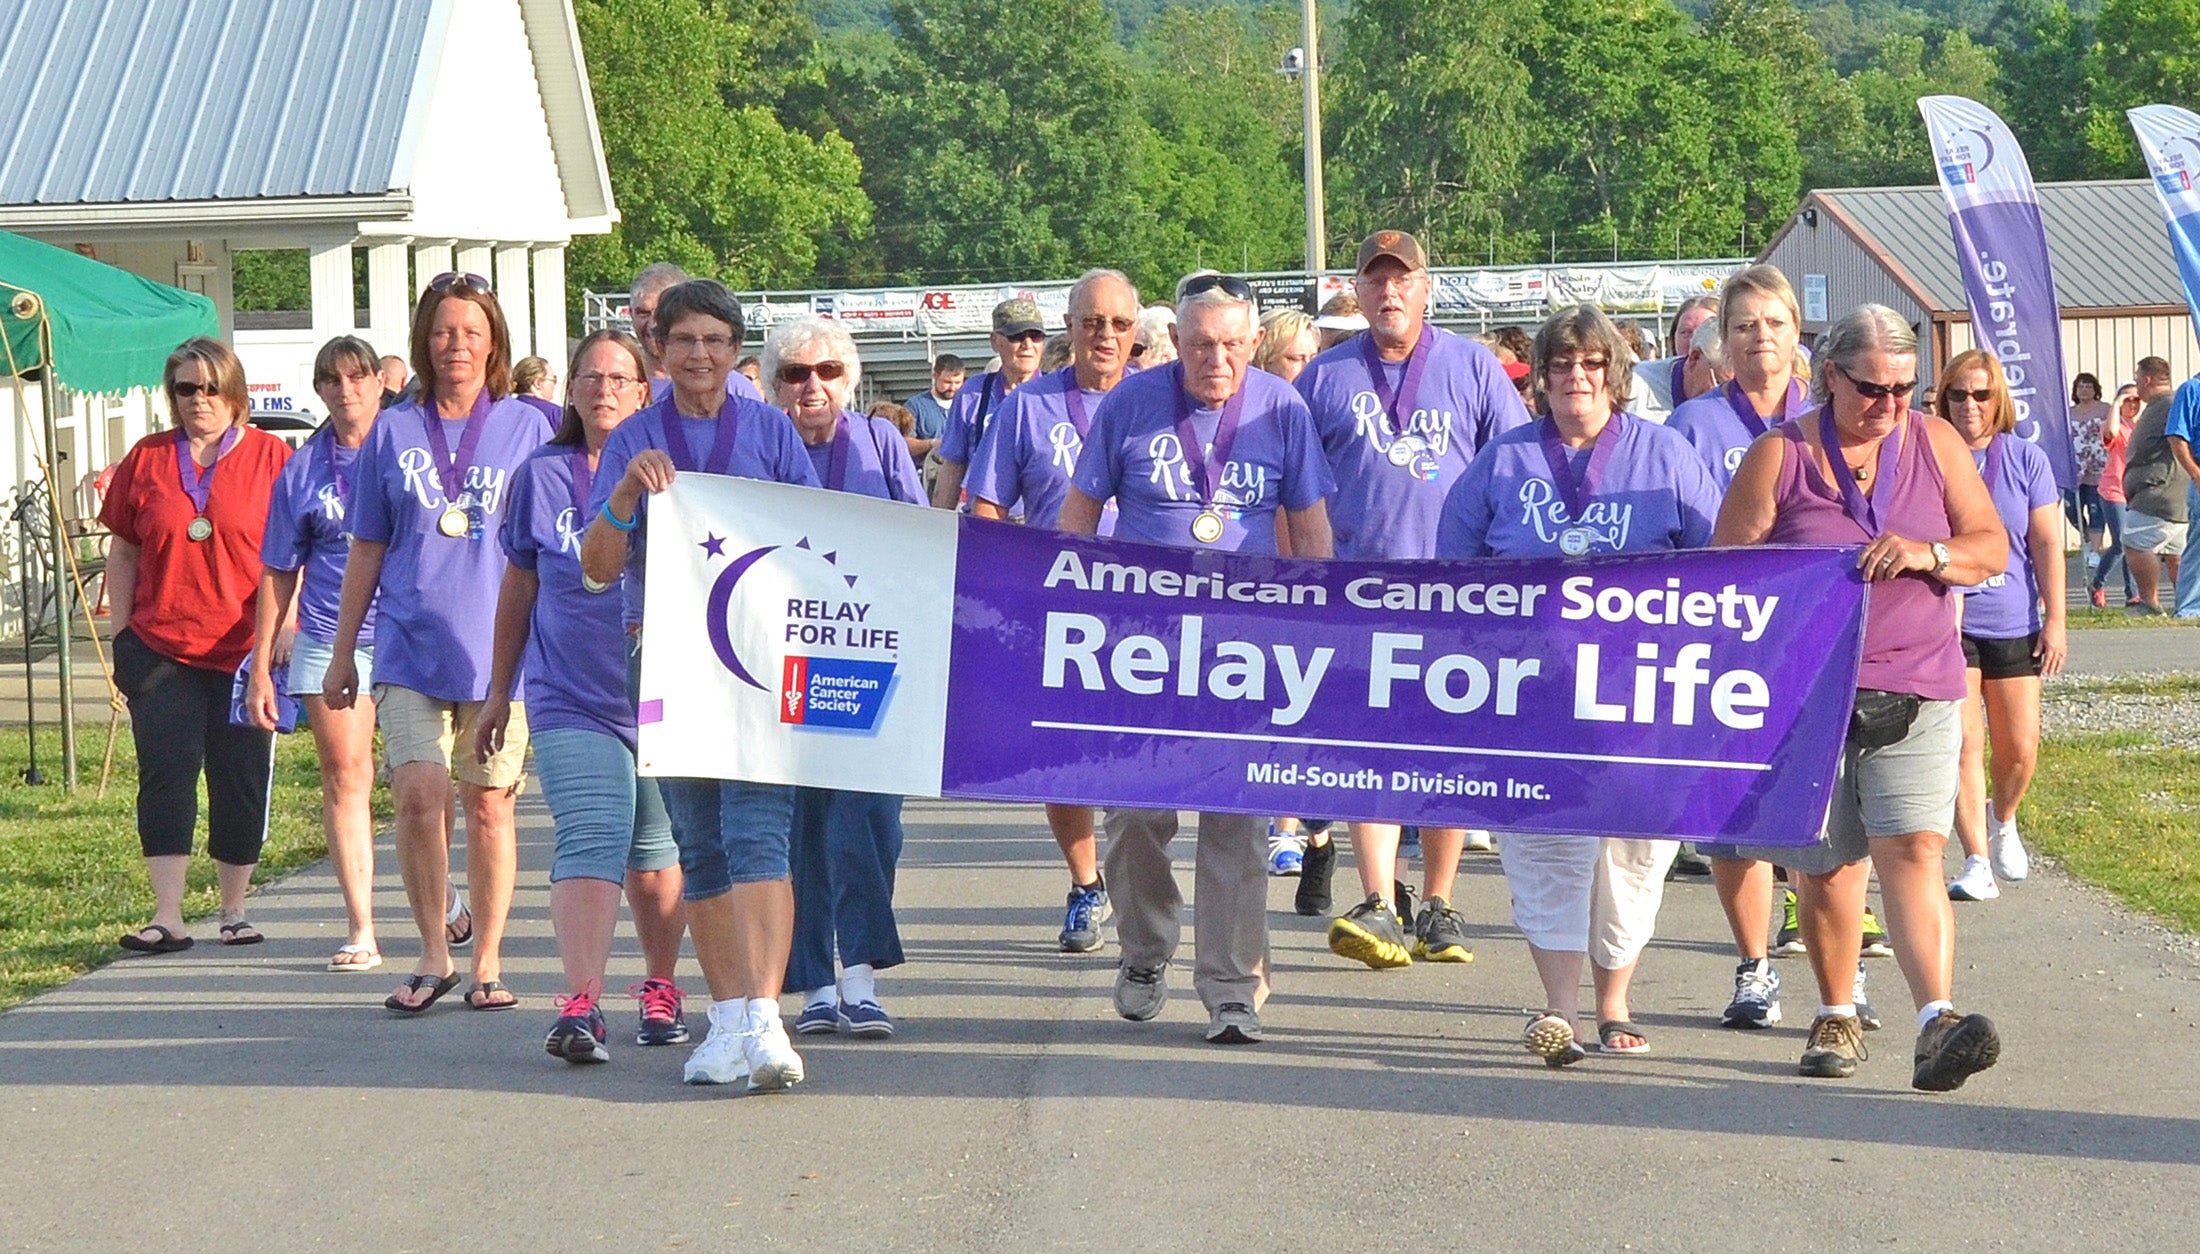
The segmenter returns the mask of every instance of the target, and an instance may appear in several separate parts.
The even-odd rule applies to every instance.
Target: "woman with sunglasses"
[[[363,693],[354,656],[370,605],[376,614],[373,698],[390,774],[399,865],[423,948],[414,970],[383,1004],[399,1016],[422,1013],[460,982],[451,947],[469,937],[477,943],[467,1005],[483,1012],[512,1009],[518,999],[501,981],[501,945],[516,874],[515,806],[526,747],[525,713],[516,709],[504,749],[485,763],[471,753],[474,728],[488,694],[496,595],[507,562],[495,534],[507,511],[512,473],[553,431],[543,414],[512,397],[510,338],[500,304],[486,280],[471,274],[444,274],[431,281],[417,304],[410,338],[418,397],[395,404],[375,424],[359,452],[350,517],[352,542],[322,696],[332,710],[348,710]],[[448,910],[453,812],[465,815],[469,911]]]
[[[217,865],[222,944],[256,944],[264,937],[245,917],[244,902],[266,833],[273,758],[271,732],[230,722],[232,681],[252,646],[254,606],[262,570],[260,549],[275,484],[292,452],[282,441],[249,425],[250,406],[242,364],[224,343],[200,336],[181,344],[165,362],[163,388],[175,426],[140,440],[117,465],[99,517],[113,535],[105,579],[113,623],[124,624],[114,638],[114,682],[128,702],[138,761],[137,828],[156,904],[149,924],[119,938],[123,949],[164,954],[192,947],[182,914],[188,857],[197,820],[199,782],[203,773],[209,802],[209,853]]]
[[[1944,370],[1938,390],[1940,414],[1970,448],[2008,538],[2007,570],[1964,592],[1961,628],[1968,690],[1963,709],[1963,744],[1955,832],[1967,855],[1962,873],[1946,889],[1953,900],[1980,901],[1999,896],[1997,878],[2019,883],[2028,876],[2029,858],[2017,829],[2016,814],[2038,763],[2041,678],[2059,673],[2067,656],[2060,495],[2045,453],[2014,434],[2016,415],[2001,366],[1994,354],[1976,349],[1957,355]],[[1992,787],[1987,786],[1986,748],[1991,733]]]
[[[2112,570],[2121,570],[2127,605],[2138,599],[2137,584],[2124,557],[2123,536],[2127,499],[2122,483],[2131,433],[2144,406],[2135,384],[2122,384],[2102,421],[2100,439],[2105,454],[2099,486],[2100,504],[2106,536],[2106,548],[2090,579],[2089,602],[2096,608],[2107,609],[2106,582]]]
[[[1446,497],[1436,536],[1436,558],[1568,556],[1697,548],[1709,543],[1719,492],[1701,458],[1677,432],[1623,411],[1633,385],[1630,350],[1611,320],[1592,306],[1580,305],[1554,315],[1535,335],[1532,358],[1540,419],[1493,436]],[[1668,868],[1679,849],[1673,841],[1507,832],[1498,845],[1517,924],[1525,935],[1544,989],[1544,1009],[1531,1016],[1523,1035],[1525,1047],[1555,1069],[1587,1056],[1576,1039],[1581,961],[1591,958],[1599,1043],[1608,1054],[1648,1053],[1649,1039],[1631,1020],[1630,987],[1640,953],[1651,938]]]
[[[630,698],[639,679],[650,497],[671,487],[679,474],[696,472],[811,486],[819,481],[794,426],[780,410],[726,391],[744,331],[741,307],[731,293],[713,280],[689,280],[662,291],[655,309],[662,363],[671,375],[664,397],[620,424],[606,441],[594,474],[588,526],[581,549],[582,588],[596,595],[620,586]],[[733,780],[661,777],[658,782],[678,850],[689,932],[711,996],[708,1034],[686,1061],[683,1079],[692,1085],[745,1082],[749,1091],[780,1090],[801,1082],[806,1072],[786,1033],[778,1001],[787,966],[794,912],[789,856],[796,790],[788,786]]]
[[[1725,498],[1713,543],[1859,545],[1858,571],[1870,585],[1856,707],[1819,844],[1802,849],[1742,848],[1741,856],[1780,861],[1795,880],[1801,929],[1821,999],[1798,1070],[1807,1077],[1846,1078],[1866,1056],[1854,995],[1866,888],[1876,870],[1893,947],[1919,1012],[1912,1087],[1928,1091],[1952,1090],[1999,1058],[1999,1037],[1990,1019],[1953,1010],[1954,920],[1942,876],[1943,850],[1955,816],[1965,679],[1956,588],[1975,586],[2004,571],[2010,543],[1969,450],[1953,428],[1907,409],[1918,367],[1916,334],[1894,310],[1867,304],[1832,324],[1818,344],[1817,409],[1785,422],[1746,454]]]
[[[321,347],[314,366],[314,387],[331,416],[287,464],[274,492],[261,551],[264,565],[246,707],[260,729],[274,731],[279,715],[274,668],[288,660],[286,695],[302,700],[319,759],[327,847],[348,920],[347,939],[328,960],[328,971],[363,974],[382,965],[372,918],[374,858],[370,796],[374,777],[373,746],[375,707],[369,694],[348,710],[332,710],[321,695],[338,618],[341,587],[349,550],[347,511],[354,494],[360,449],[377,419],[383,383],[374,349],[356,336],[340,336]],[[353,659],[357,671],[371,693],[374,622],[370,605]]]
[[[895,1025],[877,995],[876,973],[905,961],[892,904],[896,867],[903,843],[900,795],[805,787],[796,789],[792,839],[794,930],[785,983],[805,997],[794,1031],[807,1035],[840,1031],[864,1038],[891,1038]],[[805,316],[773,327],[764,345],[765,378],[774,385],[773,400],[790,416],[824,488],[922,506],[922,484],[898,434],[886,421],[850,413],[846,405],[861,377],[854,340],[835,322]],[[997,419],[986,438],[993,439],[1003,425]]]

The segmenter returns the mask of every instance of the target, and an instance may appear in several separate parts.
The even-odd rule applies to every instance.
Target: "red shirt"
[[[133,611],[127,625],[155,653],[188,666],[233,672],[243,663],[252,643],[254,606],[262,567],[260,549],[274,482],[292,453],[288,444],[265,432],[246,426],[237,444],[215,464],[206,513],[214,533],[204,541],[189,540],[186,530],[198,512],[183,488],[176,453],[179,431],[158,432],[143,439],[117,464],[99,519],[118,538],[138,547],[140,554]]]

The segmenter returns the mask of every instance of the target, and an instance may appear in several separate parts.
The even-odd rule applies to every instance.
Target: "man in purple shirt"
[[[1431,559],[1444,499],[1483,446],[1529,418],[1510,378],[1489,348],[1426,323],[1431,288],[1425,253],[1415,236],[1381,229],[1361,243],[1353,288],[1369,330],[1318,355],[1295,382],[1315,417],[1338,486],[1330,504],[1339,556],[1358,559]],[[1392,900],[1401,830],[1396,824],[1352,823],[1350,832],[1365,899],[1331,925],[1328,941],[1335,952],[1379,968],[1409,965],[1415,954],[1434,961],[1471,962],[1462,917],[1450,906],[1460,857],[1468,836],[1464,829],[1422,828],[1425,906],[1415,919],[1410,949],[1399,928],[1378,922],[1398,911]],[[1300,872],[1326,881],[1334,853]]]
[[[1115,270],[1095,269],[1080,277],[1070,290],[1065,321],[1069,329],[1071,365],[1027,383],[1008,400],[1006,412],[990,424],[972,460],[967,487],[976,516],[1004,521],[1019,501],[1029,526],[1055,528],[1095,411],[1126,374],[1140,310],[1139,296],[1127,277]],[[1072,879],[1057,945],[1064,953],[1094,952],[1104,944],[1100,929],[1111,911],[1099,863],[1092,807],[1049,804],[1045,813]]]
[[[658,299],[665,290],[689,280],[687,273],[680,267],[668,262],[655,262],[638,272],[630,287],[629,314],[636,340],[642,347],[648,362],[651,404],[663,400],[671,389],[671,382],[663,364],[663,347],[657,332],[655,315]],[[761,402],[764,398],[756,383],[746,374],[736,370],[728,373],[725,390],[728,396]]]
[[[1276,376],[1249,369],[1260,336],[1255,295],[1241,279],[1211,274],[1185,286],[1173,334],[1180,360],[1122,381],[1096,411],[1060,515],[1063,532],[1095,535],[1105,500],[1117,501],[1119,537],[1175,546],[1259,553],[1276,552],[1279,509],[1295,556],[1327,559],[1334,550],[1324,498],[1334,486],[1311,417],[1301,399]],[[1255,816],[1199,813],[1194,904],[1195,986],[1210,1015],[1207,1041],[1243,1045],[1261,1040],[1260,1008],[1269,990],[1264,821]],[[1181,939],[1180,898],[1167,848],[1179,829],[1176,811],[1109,808],[1102,819],[1110,837],[1105,871],[1112,885],[1122,957],[1114,990],[1115,1007],[1123,1018],[1146,1022],[1159,1014],[1167,999],[1166,969]]]
[[[964,479],[985,432],[1009,395],[1038,372],[1047,333],[1037,303],[1021,297],[1001,302],[992,313],[991,345],[1001,361],[1000,370],[983,373],[967,381],[954,398],[936,451],[941,464],[933,491],[933,505],[945,509],[962,508]]]

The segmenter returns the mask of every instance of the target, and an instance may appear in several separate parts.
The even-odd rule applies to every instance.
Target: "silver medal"
[[[1571,527],[1562,532],[1559,538],[1559,547],[1562,553],[1568,556],[1581,556],[1589,552],[1593,544],[1593,536],[1589,529],[1582,527]]]
[[[194,517],[188,525],[186,531],[187,537],[193,541],[204,541],[211,537],[214,529],[210,520],[205,515],[199,515]]]

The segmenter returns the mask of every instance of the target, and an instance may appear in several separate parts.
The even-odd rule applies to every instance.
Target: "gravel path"
[[[2045,735],[2063,735],[2128,731],[2149,733],[2159,748],[2200,749],[2200,688],[2191,672],[2155,672],[2127,675],[2115,679],[2057,676],[2044,684],[2042,718]],[[2135,681],[2181,681],[2186,684],[2182,691],[2172,693],[2124,691]]]

